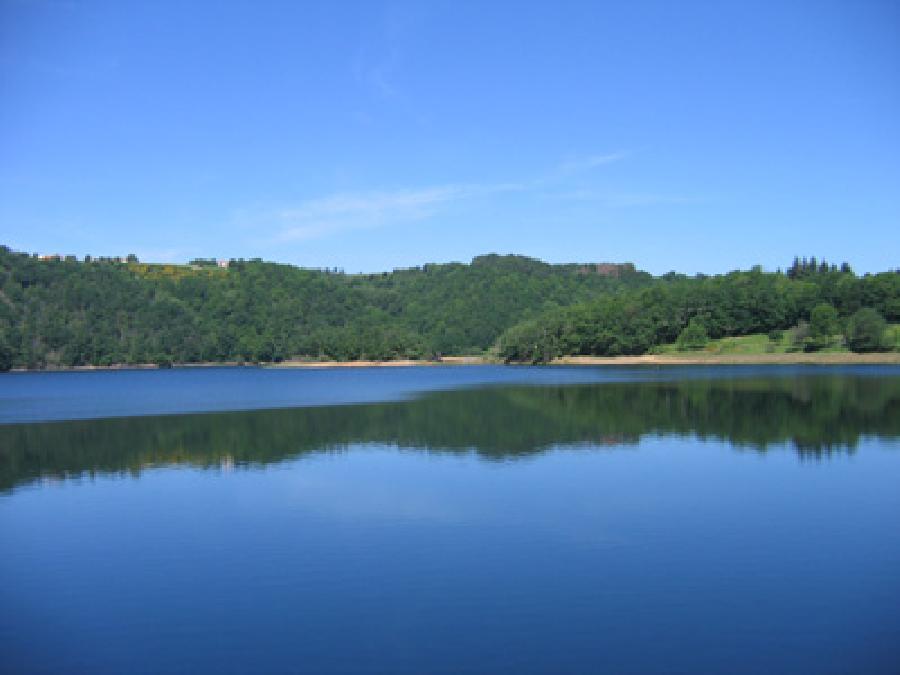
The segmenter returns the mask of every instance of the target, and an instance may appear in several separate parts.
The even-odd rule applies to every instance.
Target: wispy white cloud
[[[597,167],[614,163],[622,160],[627,157],[627,153],[623,152],[616,152],[614,153],[589,155],[580,157],[570,158],[559,165],[557,172],[561,174],[567,174],[578,173],[591,170]]]
[[[399,91],[395,83],[394,78],[400,62],[400,51],[398,47],[392,46],[376,58],[374,58],[362,53],[358,55],[353,65],[353,72],[356,79],[365,87],[383,99],[396,99],[399,95]]]
[[[703,201],[696,197],[668,194],[632,192],[628,193],[604,191],[595,185],[583,185],[583,180],[574,181],[575,176],[597,167],[617,162],[629,157],[626,151],[569,158],[544,175],[520,182],[485,184],[455,183],[403,189],[337,193],[310,199],[293,206],[242,214],[241,220],[252,222],[255,228],[265,231],[270,243],[298,242],[324,238],[344,232],[385,227],[426,220],[458,203],[484,196],[517,192],[551,200],[593,202],[605,208],[634,207],[658,204],[685,204]]]
[[[425,219],[435,214],[437,210],[451,203],[493,193],[521,190],[522,186],[514,184],[479,185],[465,184],[452,184],[414,189],[357,193],[341,193],[306,201],[295,207],[278,210],[264,216],[262,220],[276,223],[278,231],[275,238],[279,242],[298,241],[320,238],[344,231],[371,228]]]
[[[563,201],[571,201],[592,202],[610,207],[622,207],[645,206],[661,204],[691,204],[704,202],[704,198],[695,196],[674,194],[615,192],[601,191],[594,189],[579,189],[545,194],[547,198]]]
[[[612,206],[630,207],[631,206],[645,206],[661,204],[669,204],[673,205],[682,204],[694,204],[706,201],[702,198],[688,195],[641,193],[619,193],[617,194],[609,194],[601,196],[600,200]]]
[[[406,37],[415,31],[417,26],[423,22],[422,9],[411,6],[401,6],[389,5],[375,24],[370,40],[362,44],[353,62],[352,70],[355,78],[362,86],[382,99],[390,100],[404,98],[396,82],[404,57],[403,45],[407,43]]]

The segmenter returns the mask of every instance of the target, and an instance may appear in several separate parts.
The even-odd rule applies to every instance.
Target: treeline
[[[764,273],[760,268],[713,277],[670,274],[647,288],[628,290],[564,308],[558,308],[510,328],[499,339],[499,353],[506,361],[545,362],[560,355],[637,355],[647,353],[655,347],[676,342],[686,348],[701,348],[707,339],[765,333],[779,339],[783,330],[791,330],[795,348],[810,351],[834,344],[836,338],[855,351],[876,351],[891,348],[886,336],[886,322],[900,322],[900,273],[890,272],[857,277],[846,263],[839,266],[813,260],[796,261],[787,273]]]
[[[670,274],[655,278],[629,264],[553,265],[521,256],[482,255],[469,263],[434,264],[371,275],[348,275],[336,270],[312,270],[254,260],[233,260],[221,266],[210,259],[197,259],[193,265],[144,265],[135,258],[42,259],[0,247],[0,369],[148,363],[275,362],[296,357],[328,360],[420,358],[494,351],[507,361],[543,362],[561,355],[638,355],[673,341],[693,349],[713,338],[790,330],[798,349],[820,349],[840,341],[856,351],[886,349],[885,324],[900,321],[900,276],[895,271],[857,277],[846,263],[839,266],[812,259],[795,260],[787,272],[764,273],[760,268],[713,277]]]
[[[467,264],[438,264],[374,275],[347,275],[330,270],[312,270],[254,260],[231,260],[225,268],[200,259],[193,265],[147,265],[134,258],[77,260],[73,257],[45,259],[0,247],[0,369],[147,363],[169,364],[212,361],[273,362],[290,358],[359,359],[426,358],[438,355],[482,352],[492,346],[504,329],[554,308],[626,289],[651,285],[653,278],[629,265],[552,265],[520,256],[482,256]]]

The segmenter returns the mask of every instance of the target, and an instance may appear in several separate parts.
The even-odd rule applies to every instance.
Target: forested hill
[[[786,273],[766,273],[759,269],[722,275],[688,277],[670,273],[648,287],[625,290],[561,308],[556,308],[513,327],[500,336],[498,354],[507,361],[545,362],[562,355],[638,355],[673,342],[685,350],[703,348],[709,339],[768,333],[770,349],[787,344],[788,350],[850,349],[857,352],[896,350],[897,329],[888,329],[886,322],[900,322],[900,275],[895,271],[857,277],[846,263],[839,267],[812,259],[796,260]]]
[[[156,265],[109,259],[43,259],[0,247],[0,369],[139,363],[185,363],[209,361],[278,361],[291,358],[356,359],[430,358],[436,355],[479,353],[492,348],[505,360],[540,362],[564,354],[641,354],[672,341],[698,347],[709,338],[791,330],[797,348],[812,350],[833,346],[835,338],[858,351],[885,349],[885,321],[900,322],[900,274],[892,272],[857,277],[848,266],[797,260],[785,273],[753,270],[709,277],[671,274],[656,278],[625,263],[553,265],[521,256],[482,255],[469,263],[433,264],[374,275],[353,275],[258,261],[234,260],[226,268],[204,259],[189,265]]]
[[[226,269],[201,259],[192,265],[152,265],[106,259],[42,259],[0,247],[0,367],[42,367],[121,363],[227,361],[275,361],[296,357],[355,359],[426,358],[436,355],[480,352],[492,346],[504,329],[560,307],[655,283],[651,276],[628,265],[552,265],[520,256],[481,256],[466,264],[436,264],[375,275],[350,275],[258,261],[232,261]]]

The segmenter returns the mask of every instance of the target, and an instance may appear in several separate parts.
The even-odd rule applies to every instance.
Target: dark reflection
[[[637,443],[644,435],[673,434],[726,440],[738,447],[764,451],[773,444],[788,444],[802,457],[822,457],[837,452],[853,452],[862,435],[895,438],[900,434],[900,377],[811,376],[807,377],[529,387],[503,387],[433,393],[409,402],[192,415],[112,419],[0,426],[0,489],[8,489],[41,477],[72,477],[102,473],[138,473],[144,467],[173,464],[213,467],[272,463],[310,452],[335,451],[357,443],[382,443],[434,452],[474,452],[485,459],[506,460],[539,453],[554,445],[614,446]]]

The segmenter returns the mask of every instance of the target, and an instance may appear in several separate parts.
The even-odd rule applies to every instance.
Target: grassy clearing
[[[900,351],[900,324],[892,324],[888,326],[886,333],[889,344],[891,344],[894,351]]]
[[[790,331],[784,331],[778,340],[774,340],[765,334],[755,334],[746,336],[722,338],[709,341],[703,348],[690,350],[681,348],[676,344],[661,345],[653,349],[651,353],[657,355],[671,355],[675,354],[696,355],[740,355],[787,354],[802,352],[800,348],[791,343]],[[844,345],[841,336],[835,336],[829,346],[814,353],[851,353]],[[888,325],[887,334],[888,343],[892,345],[895,351],[900,350],[900,324]]]

